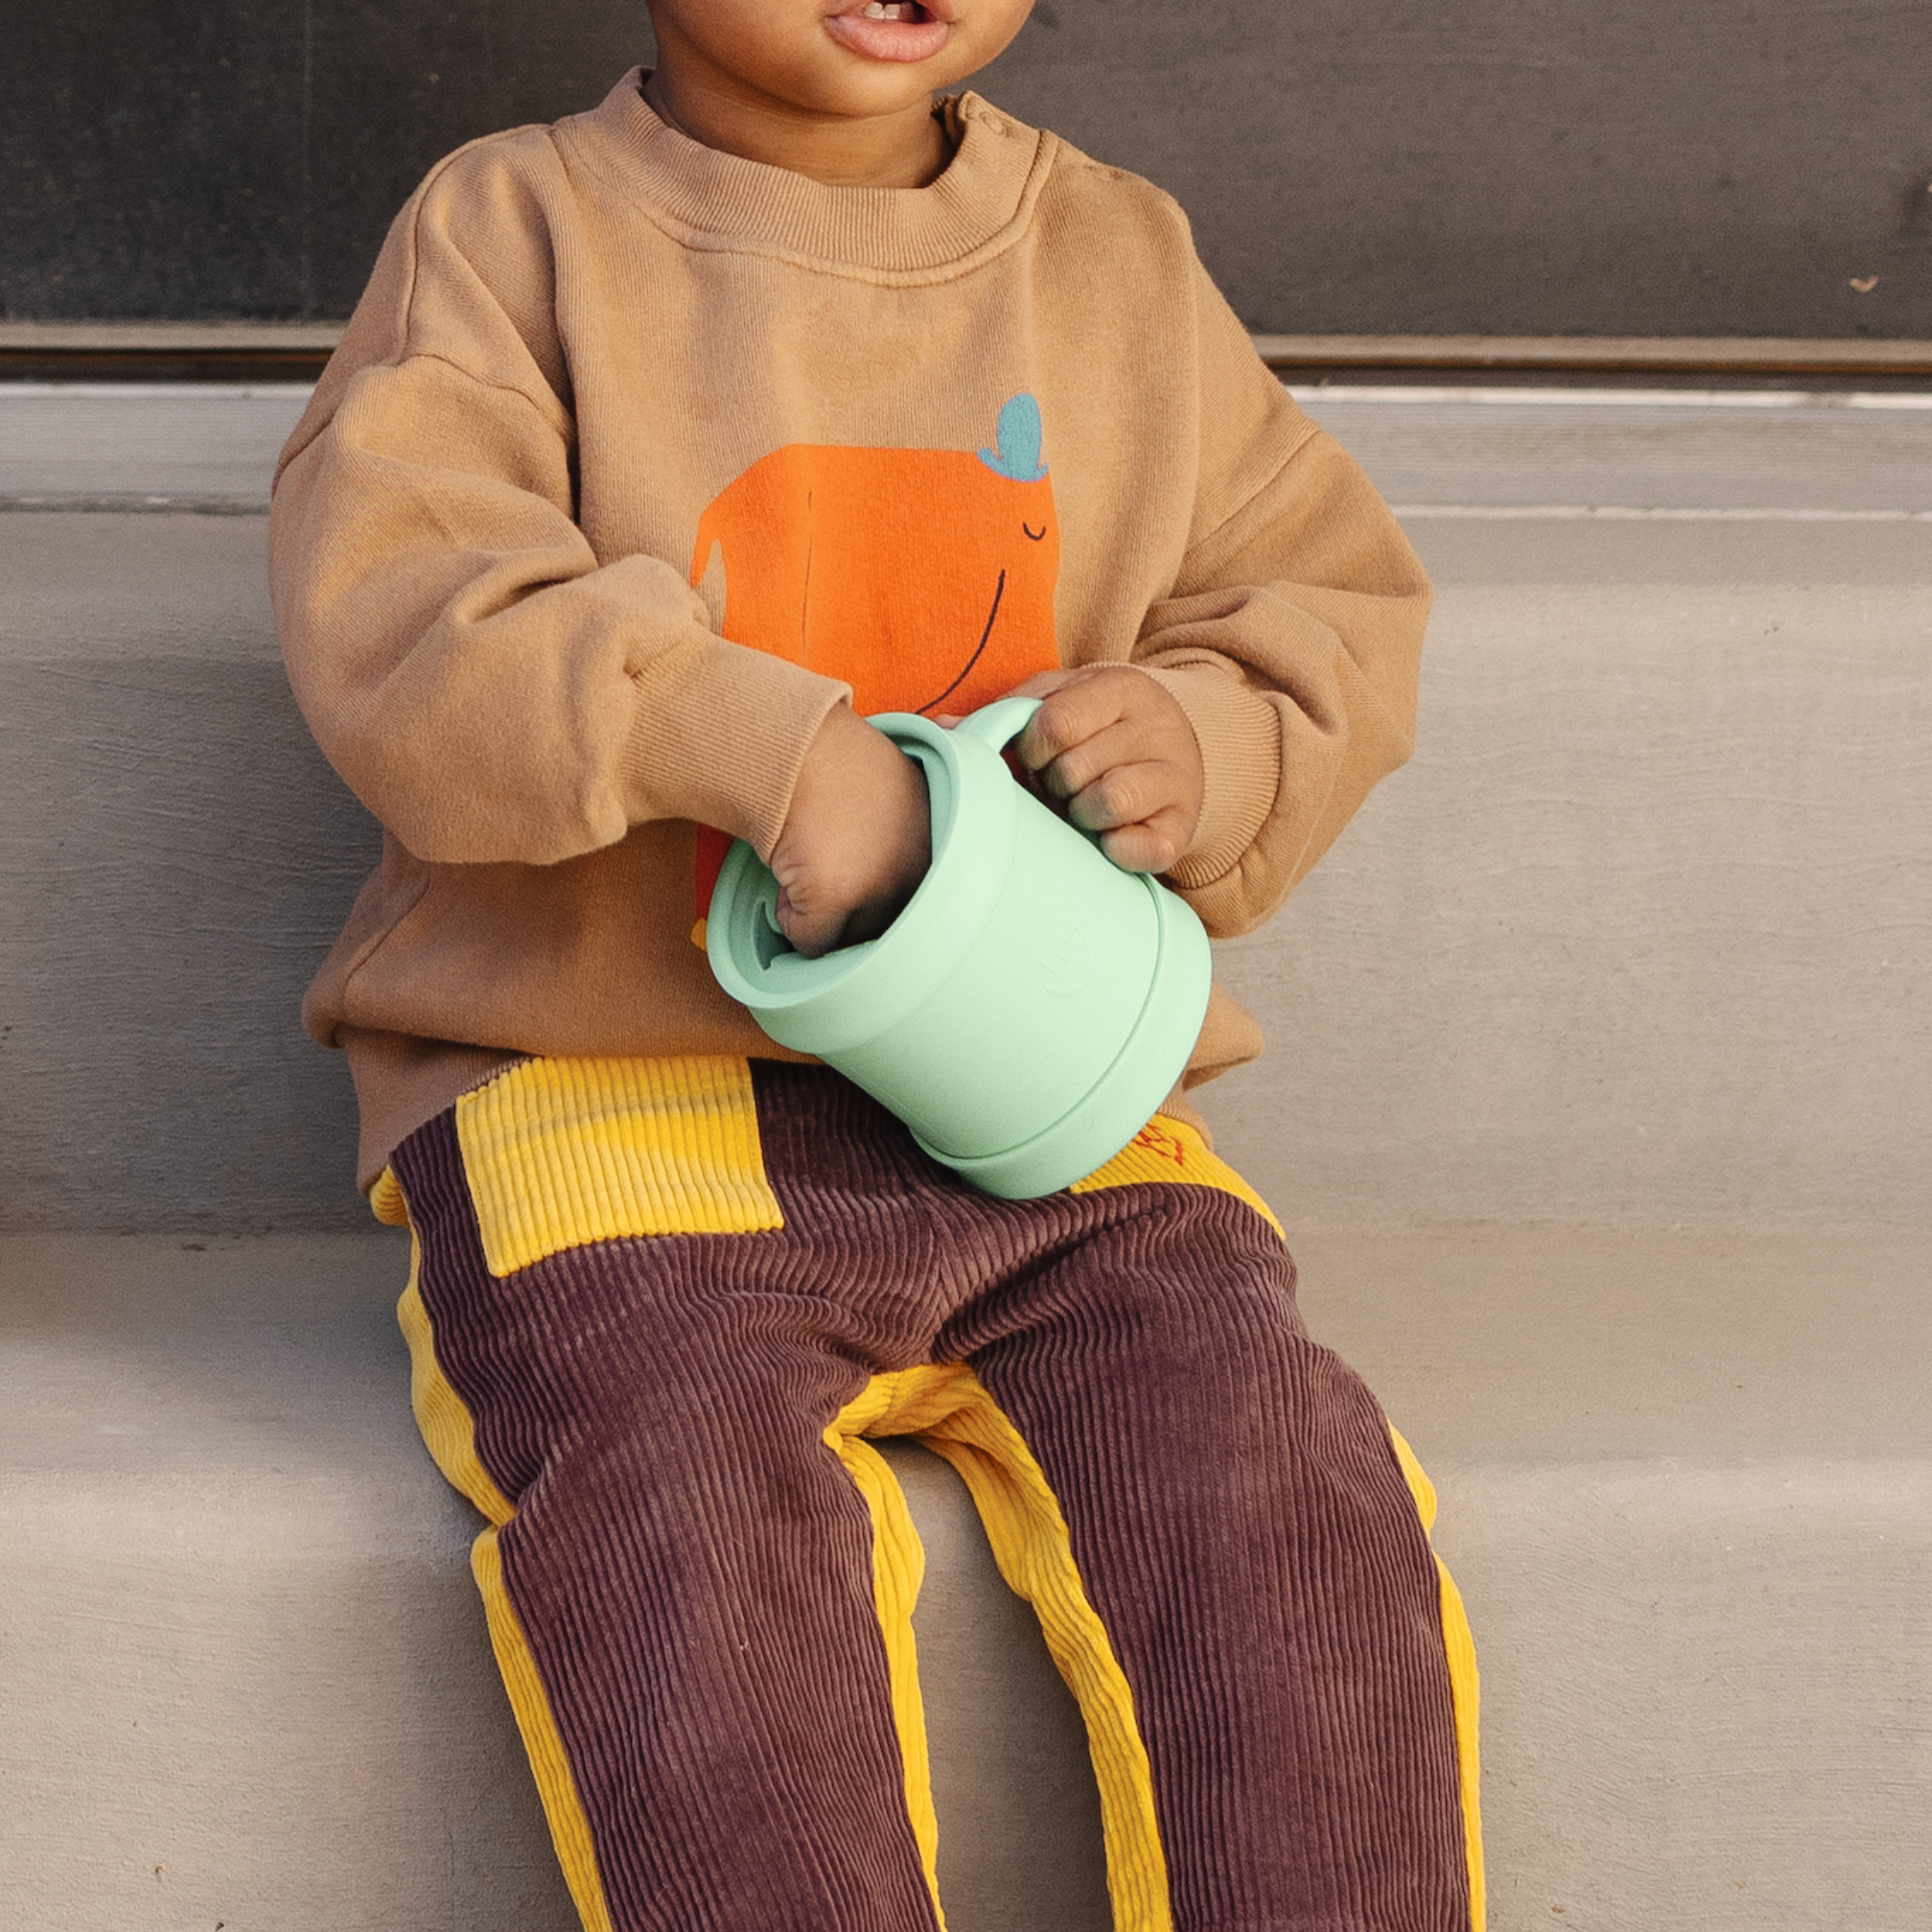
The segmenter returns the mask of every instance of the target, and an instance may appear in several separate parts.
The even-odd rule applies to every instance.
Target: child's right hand
[[[930,859],[930,804],[920,769],[876,729],[842,704],[829,714],[806,755],[770,866],[781,887],[777,907],[778,923],[796,951],[810,957],[877,936],[889,926],[926,873]]]

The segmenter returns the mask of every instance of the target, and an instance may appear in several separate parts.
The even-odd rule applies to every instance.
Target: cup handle
[[[971,736],[1000,753],[1022,731],[1044,701],[1032,696],[1010,696],[991,702],[961,720],[953,730],[954,736]],[[1102,832],[1084,830],[1065,818],[1063,810],[1055,812],[1105,858]]]
[[[961,720],[954,729],[957,736],[971,736],[999,752],[1026,727],[1043,701],[1032,696],[1009,696],[986,705]]]

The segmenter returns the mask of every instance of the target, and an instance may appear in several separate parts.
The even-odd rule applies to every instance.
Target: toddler
[[[270,574],[291,680],[324,751],[384,827],[383,855],[306,1001],[309,1029],[348,1053],[362,1111],[361,1183],[415,1241],[403,1308],[419,1420],[438,1464],[488,1520],[474,1556],[495,1649],[583,1923],[618,1932],[934,1932],[940,1908],[910,1621],[918,1550],[876,1436],[918,1436],[965,1478],[1008,1580],[1033,1604],[1087,1723],[1121,1932],[1468,1932],[1482,1909],[1475,1804],[1475,1678],[1460,1608],[1427,1543],[1427,1485],[1359,1379],[1304,1334],[1276,1218],[1212,1149],[1181,1088],[1117,1158],[1065,1192],[1022,1203],[982,1196],[922,1155],[901,1125],[837,1075],[773,1045],[715,984],[696,940],[723,850],[743,837],[773,866],[789,937],[809,954],[883,931],[929,860],[923,785],[867,713],[961,714],[1017,688],[1046,700],[1016,748],[1035,782],[1123,866],[1159,873],[1223,937],[1268,917],[1409,744],[1427,584],[1395,522],[1352,462],[1297,411],[1201,268],[1171,200],[953,87],[1019,32],[1030,0],[651,0],[659,57],[587,114],[478,141],[437,165],[404,209],[277,472]],[[1182,1087],[1253,1057],[1258,1029],[1217,992]]]

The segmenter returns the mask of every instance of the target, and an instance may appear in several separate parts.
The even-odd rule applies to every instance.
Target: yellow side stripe
[[[411,1356],[411,1404],[423,1440],[444,1478],[481,1512],[494,1529],[510,1522],[515,1511],[480,1461],[475,1449],[473,1419],[464,1403],[445,1377],[435,1357],[431,1324],[419,1288],[420,1243],[413,1235],[410,1281],[398,1304],[398,1319]]]
[[[573,1902],[587,1932],[613,1932],[612,1922],[603,1891],[588,1820],[539,1676],[503,1580],[496,1529],[482,1532],[472,1548],[472,1569],[483,1598],[492,1647],[539,1793],[549,1830]]]
[[[1154,1183],[1206,1186],[1227,1192],[1245,1202],[1281,1236],[1284,1232],[1281,1223],[1259,1194],[1236,1171],[1209,1150],[1199,1131],[1185,1122],[1157,1114],[1124,1149],[1092,1174],[1073,1185],[1069,1191],[1077,1195],[1131,1185]]]
[[[968,1486],[1003,1579],[1036,1610],[1049,1652],[1083,1712],[1100,1798],[1115,1932],[1172,1932],[1168,1879],[1157,1820],[1151,1767],[1135,1717],[1132,1694],[1100,1620],[1088,1600],[1073,1556],[1066,1524],[1044,1475],[1019,1433],[968,1367],[949,1365],[917,1368],[876,1377],[834,1423],[839,1434],[914,1436],[949,1462]]]
[[[688,1056],[675,1058],[539,1059],[522,1062],[459,1099],[455,1110],[458,1137],[489,1271],[498,1278],[566,1249],[609,1239],[675,1233],[760,1232],[783,1227],[783,1211],[765,1175],[750,1065],[742,1057]]]
[[[874,1601],[886,1653],[893,1714],[901,1752],[906,1804],[940,1932],[946,1932],[937,1876],[938,1821],[932,1795],[928,1736],[919,1679],[913,1615],[923,1577],[925,1555],[899,1483],[885,1459],[847,1424],[848,1409],[828,1427],[824,1436],[867,1504],[873,1526]]]
[[[529,1647],[504,1581],[497,1532],[512,1521],[515,1509],[481,1464],[475,1448],[474,1417],[436,1359],[431,1322],[420,1291],[420,1243],[412,1230],[412,1260],[408,1281],[399,1305],[399,1320],[412,1357],[412,1406],[427,1447],[444,1477],[478,1509],[491,1525],[472,1545],[471,1566],[484,1604],[492,1645],[538,1789],[564,1877],[587,1932],[613,1932],[586,1811]],[[386,1170],[391,1203],[406,1223],[406,1206],[400,1183]]]
[[[1461,1798],[1468,1859],[1472,1932],[1483,1932],[1486,1924],[1485,1876],[1480,1818],[1479,1680],[1473,1638],[1458,1589],[1440,1557],[1437,1557],[1440,1608],[1457,1740]],[[1437,1507],[1434,1487],[1405,1439],[1391,1424],[1389,1431],[1397,1460],[1415,1502],[1425,1534],[1433,1531]]]

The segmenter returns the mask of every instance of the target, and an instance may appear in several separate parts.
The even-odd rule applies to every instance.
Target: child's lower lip
[[[866,0],[858,0],[845,11],[826,17],[825,26],[833,38],[849,50],[869,59],[911,63],[930,58],[945,46],[951,34],[950,23],[922,9],[923,17],[915,19],[883,20],[867,16],[863,10]]]

